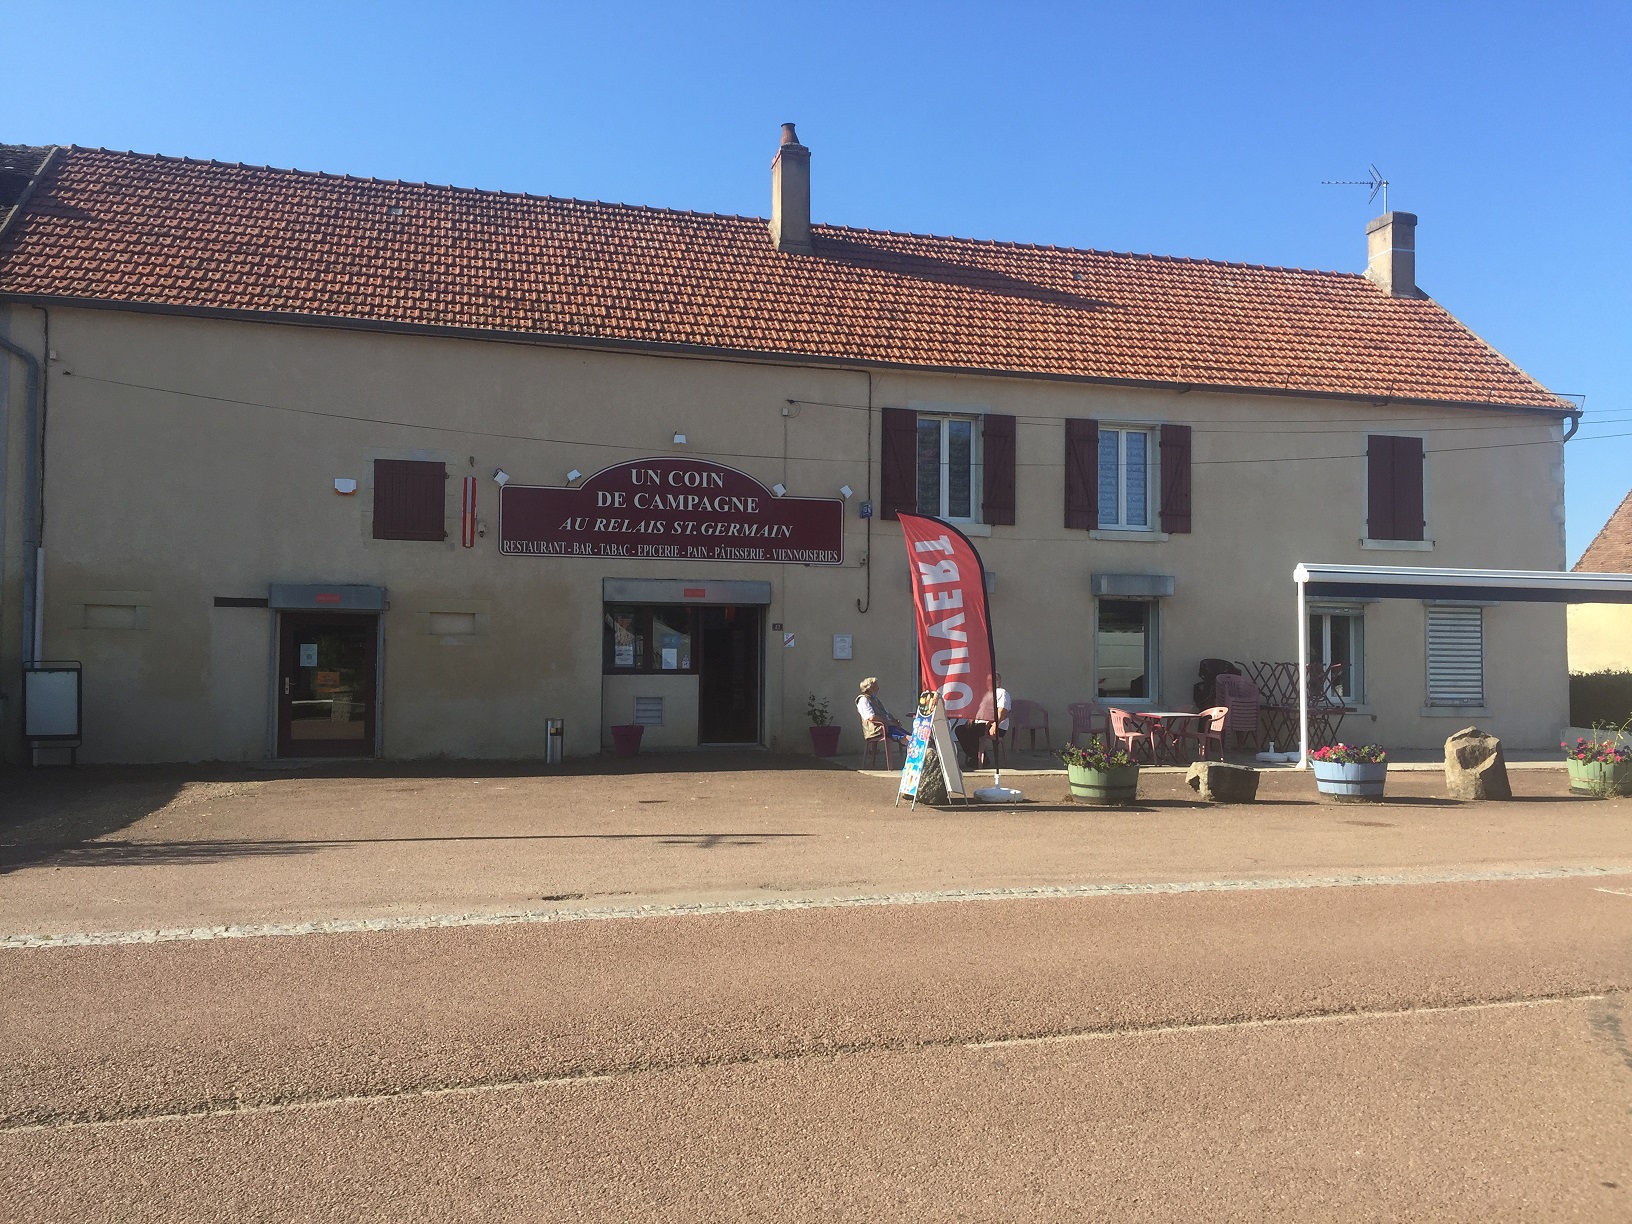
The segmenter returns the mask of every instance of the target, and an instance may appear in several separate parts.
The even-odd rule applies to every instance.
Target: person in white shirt
[[[909,738],[908,732],[887,710],[878,696],[878,682],[876,677],[867,677],[860,682],[860,692],[856,704],[858,713],[862,720],[865,740],[869,741],[887,735],[893,740],[904,740]]]
[[[954,735],[968,763],[966,767],[975,768],[984,745],[983,741],[986,736],[998,737],[1009,730],[1012,705],[1010,694],[1002,685],[1002,674],[994,674],[995,696],[995,716],[990,721],[974,720],[961,721],[953,727]]]

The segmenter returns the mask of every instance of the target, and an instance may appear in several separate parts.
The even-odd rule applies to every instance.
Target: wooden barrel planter
[[[1120,806],[1133,803],[1136,799],[1139,768],[1138,763],[1126,766],[1100,770],[1072,765],[1066,767],[1072,797],[1075,801],[1098,806]]]
[[[1632,761],[1619,762],[1607,761],[1586,761],[1567,759],[1571,793],[1581,795],[1632,795]]]
[[[1320,795],[1338,802],[1367,802],[1379,800],[1384,796],[1387,770],[1387,762],[1345,764],[1315,760],[1310,763]]]

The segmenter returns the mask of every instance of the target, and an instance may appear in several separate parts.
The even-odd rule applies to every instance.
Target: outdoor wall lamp
[[[502,487],[507,484],[511,477],[501,468],[496,470],[493,476],[494,482]]]
[[[777,483],[772,486],[772,491],[775,496],[781,498],[786,492],[786,486],[781,483]]]
[[[848,500],[853,496],[854,490],[847,485],[841,485],[839,491],[843,499]]]
[[[682,432],[676,432],[673,436],[673,443],[676,445],[685,445],[687,442],[686,434]]]
[[[567,472],[566,479],[569,484],[578,480],[583,475],[579,470],[574,469]]]

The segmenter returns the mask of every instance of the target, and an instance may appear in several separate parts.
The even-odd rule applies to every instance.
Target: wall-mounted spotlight
[[[673,443],[676,445],[685,445],[687,442],[686,434],[682,432],[676,432],[673,436]]]
[[[777,483],[772,486],[772,493],[779,498],[786,494],[786,486],[780,483]]]
[[[847,500],[853,496],[854,490],[846,484],[841,486],[839,490],[841,497]]]
[[[501,468],[496,470],[492,478],[496,484],[502,487],[508,483],[510,479],[509,475]]]
[[[569,484],[580,479],[582,474],[579,470],[573,469],[567,473],[566,478]]]

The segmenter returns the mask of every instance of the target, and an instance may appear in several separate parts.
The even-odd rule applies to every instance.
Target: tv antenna
[[[1376,165],[1372,163],[1369,167],[1369,178],[1365,180],[1354,180],[1340,181],[1322,180],[1322,185],[1357,186],[1371,187],[1368,203],[1376,200],[1380,192],[1383,199],[1383,211],[1388,213],[1388,193],[1389,181],[1382,177]]]

